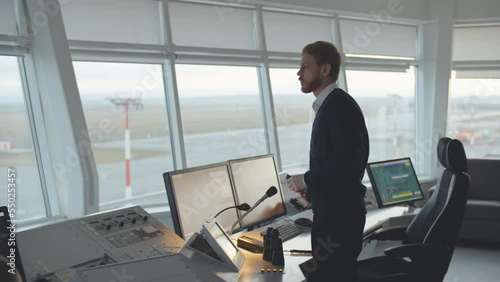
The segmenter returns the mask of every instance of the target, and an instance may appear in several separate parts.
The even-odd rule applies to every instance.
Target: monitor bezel
[[[372,188],[372,190],[376,198],[378,208],[382,208],[396,205],[407,204],[411,206],[414,201],[424,200],[425,198],[419,181],[410,157],[404,157],[406,158],[390,159],[382,161],[372,162],[367,164],[366,168]],[[412,171],[417,181],[418,189],[419,187],[421,197],[416,199],[407,199],[395,202],[383,204],[378,187],[373,175],[372,169],[372,165],[383,164],[381,163],[397,162],[401,161],[409,161]]]
[[[229,182],[233,196],[233,202],[236,206],[236,201],[234,193],[233,184],[231,176],[228,162],[219,162],[217,163],[187,168],[163,173],[163,175],[166,191],[175,233],[181,237],[181,238],[185,239],[184,229],[181,222],[178,211],[179,204],[177,200],[177,195],[175,194],[173,181],[172,177],[179,174],[194,172],[206,169],[214,168],[216,167],[225,166],[228,173],[229,178]],[[236,218],[239,219],[240,215],[236,212],[236,208],[235,210],[225,212],[233,212],[236,214]],[[237,226],[239,230],[239,225],[237,225]]]
[[[278,184],[277,188],[283,205],[283,213],[278,214],[270,218],[254,222],[247,224],[243,224],[243,220],[240,224],[241,229],[253,226],[257,226],[263,223],[271,221],[287,214],[287,210],[282,189],[275,158],[274,154],[266,154],[257,156],[234,159],[228,161],[228,166],[233,187],[233,194],[235,198],[236,204],[243,204],[239,200],[238,194],[235,183],[234,179],[233,170],[231,166],[232,163],[236,163],[267,158],[271,157],[273,161],[276,177],[277,182]],[[244,212],[239,211],[238,218],[241,218]],[[247,203],[251,206],[255,203]]]

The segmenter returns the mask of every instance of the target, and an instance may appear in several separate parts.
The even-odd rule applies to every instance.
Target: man
[[[303,270],[308,281],[357,281],[356,261],[362,247],[362,238],[366,211],[364,200],[366,189],[362,181],[369,154],[369,145],[368,134],[361,109],[352,97],[336,86],[341,64],[341,57],[335,46],[330,43],[318,41],[303,47],[300,69],[298,73],[302,92],[307,93],[312,92],[316,98],[312,106],[316,114],[312,129],[310,148],[310,168],[305,174],[292,176],[287,181],[289,188],[305,195],[312,205],[314,215],[311,237],[313,258]]]

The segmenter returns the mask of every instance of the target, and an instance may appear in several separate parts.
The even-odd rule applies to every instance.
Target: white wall
[[[469,20],[492,19],[496,19],[497,22],[500,21],[500,1],[496,0],[456,0],[456,20]]]

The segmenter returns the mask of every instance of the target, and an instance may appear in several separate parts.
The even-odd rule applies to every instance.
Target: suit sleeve
[[[308,186],[308,193],[312,193],[319,192],[325,189],[341,189],[347,186],[343,184],[359,183],[361,175],[363,175],[366,163],[366,156],[368,148],[365,145],[366,129],[363,116],[358,108],[351,104],[346,107],[337,106],[330,112],[326,116],[328,120],[326,122],[326,136],[322,136],[327,139],[327,157],[305,173],[304,177],[306,185]]]

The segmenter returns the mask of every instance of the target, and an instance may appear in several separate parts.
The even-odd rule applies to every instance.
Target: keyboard
[[[283,242],[295,237],[300,234],[304,231],[299,227],[292,223],[286,223],[288,224],[283,224],[272,228],[279,230],[279,236],[282,240]],[[267,230],[261,232],[262,237],[266,232]]]

